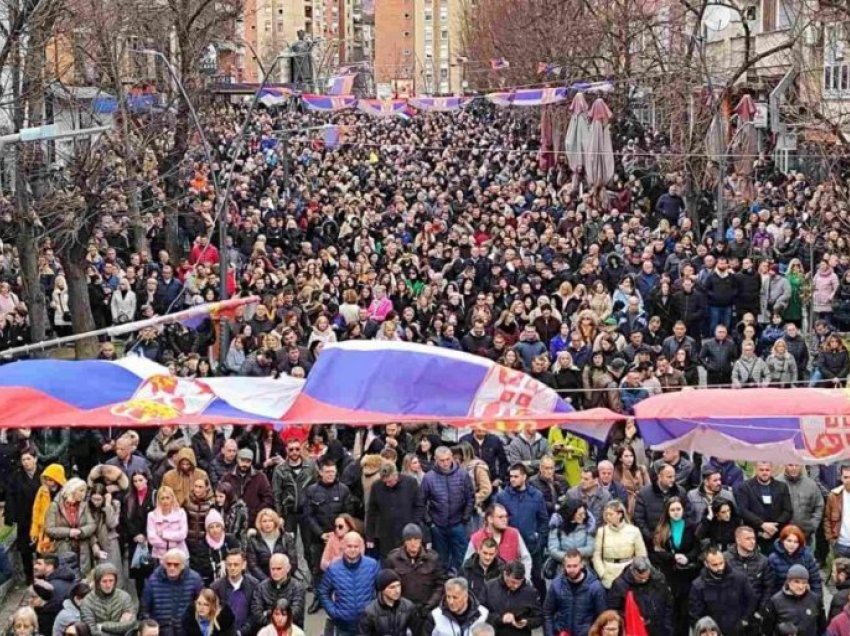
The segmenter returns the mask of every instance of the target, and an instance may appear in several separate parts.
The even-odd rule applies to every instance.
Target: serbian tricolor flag
[[[423,96],[408,99],[409,105],[419,110],[424,111],[446,112],[458,110],[463,108],[470,103],[471,98],[465,97],[435,97]]]
[[[505,58],[501,57],[499,58],[495,58],[490,60],[490,65],[492,70],[501,70],[510,68],[510,64]]]
[[[354,81],[356,77],[356,73],[351,73],[349,74],[339,75],[330,78],[327,93],[335,96],[344,95],[348,95],[352,94]]]
[[[353,341],[326,345],[305,381],[285,376],[279,378],[263,377],[178,378],[169,374],[166,368],[139,356],[130,356],[117,362],[40,360],[16,362],[0,367],[0,428],[30,426],[160,426],[164,424],[244,424],[258,422],[274,423],[279,428],[337,422],[356,426],[377,425],[389,422],[440,422],[461,427],[481,423],[503,432],[530,425],[541,427],[561,425],[600,442],[620,415],[604,409],[576,412],[550,388],[520,371],[506,368],[488,359],[446,349],[401,342]]]
[[[349,95],[338,96],[307,94],[302,94],[301,98],[304,106],[310,110],[328,112],[334,112],[345,109],[352,108],[356,105],[357,101],[356,97]]]
[[[357,108],[363,112],[376,117],[407,117],[406,113],[407,103],[407,99],[360,99],[357,104]]]

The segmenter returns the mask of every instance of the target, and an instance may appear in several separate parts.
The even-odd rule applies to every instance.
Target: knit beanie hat
[[[375,584],[377,592],[381,592],[390,585],[401,580],[397,573],[391,569],[383,569],[377,575]]]
[[[224,522],[222,517],[220,513],[215,509],[211,509],[207,514],[205,520],[205,529],[207,529],[213,524],[217,523],[223,526]]]
[[[413,538],[417,538],[422,539],[423,535],[421,528],[416,524],[410,523],[405,525],[402,532],[402,537],[403,541]]]
[[[794,579],[809,581],[809,573],[806,567],[799,564],[795,564],[789,568],[788,572],[786,576],[786,580],[789,581]]]

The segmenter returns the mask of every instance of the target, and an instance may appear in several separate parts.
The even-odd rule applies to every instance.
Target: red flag
[[[641,614],[640,609],[635,599],[633,591],[629,590],[626,595],[624,615],[624,630],[625,636],[649,636],[648,632],[645,626],[644,620]]]

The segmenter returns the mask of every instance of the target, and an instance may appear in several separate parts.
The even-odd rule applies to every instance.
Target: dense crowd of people
[[[850,636],[850,467],[784,465],[740,466],[723,458],[649,451],[634,420],[626,419],[599,448],[559,429],[499,435],[480,427],[462,432],[435,424],[354,430],[342,424],[278,432],[270,427],[123,429],[23,429],[0,432],[0,478],[30,594],[9,628],[14,636],[108,634],[234,636],[299,636],[309,613],[326,612],[326,635],[520,636],[541,628],[546,636],[683,635]],[[192,155],[182,169],[187,195],[170,202],[153,162],[145,163],[144,215],[149,249],[135,251],[129,238],[128,201],[117,198],[88,250],[89,299],[98,328],[158,316],[218,298],[222,276],[229,294],[260,297],[229,320],[192,327],[178,323],[142,329],[128,340],[102,341],[100,358],[141,354],[185,378],[218,375],[307,377],[326,343],[365,339],[422,343],[483,356],[532,375],[580,409],[604,406],[627,416],[650,395],[699,387],[846,386],[850,361],[841,333],[850,327],[850,257],[845,236],[847,188],[839,182],[811,185],[801,173],[781,174],[767,159],[756,162],[753,184],[726,177],[727,227],[720,236],[713,221],[685,206],[683,175],[652,172],[666,146],[660,134],[629,140],[618,156],[618,174],[606,187],[580,187],[563,158],[542,162],[534,115],[476,105],[462,112],[376,120],[361,114],[335,114],[339,144],[297,132],[283,143],[279,133],[314,126],[328,116],[291,109],[254,113],[245,150],[228,174],[226,158],[237,138],[244,108],[214,104],[203,117],[218,163],[208,164]],[[0,260],[0,350],[28,343],[29,319],[13,248]],[[70,333],[69,288],[49,240],[39,251],[39,272],[54,335]],[[216,183],[234,182],[226,209],[227,241],[216,245]],[[179,206],[181,255],[166,251],[165,209]],[[13,246],[16,228],[7,214],[0,219],[0,239]],[[828,577],[837,589],[828,608],[823,597]]]

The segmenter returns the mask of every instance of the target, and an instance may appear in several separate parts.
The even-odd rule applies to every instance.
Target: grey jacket
[[[801,475],[798,479],[792,480],[786,475],[782,475],[777,479],[785,482],[789,489],[791,497],[793,514],[791,523],[798,526],[805,532],[806,536],[810,538],[822,522],[824,510],[824,497],[816,481],[805,475]]]
[[[705,494],[702,485],[698,486],[700,487],[689,490],[687,494],[687,498],[691,509],[691,518],[694,523],[698,523],[704,518],[706,511],[710,506],[710,503]],[[719,497],[727,500],[735,504],[734,494],[730,488],[723,487],[720,492],[715,498]]]
[[[549,453],[549,446],[547,440],[538,433],[536,433],[532,442],[529,442],[524,435],[520,434],[515,436],[506,449],[506,454],[509,466],[521,462],[536,472],[541,458],[545,455]]]

